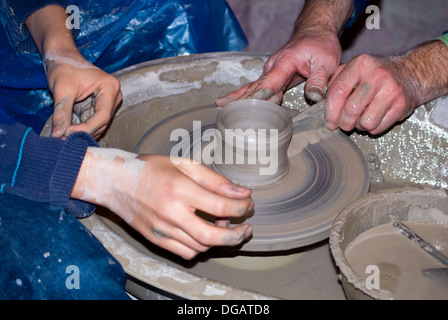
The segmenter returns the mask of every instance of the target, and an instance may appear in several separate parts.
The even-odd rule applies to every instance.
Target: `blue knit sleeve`
[[[14,194],[34,201],[47,203],[64,208],[69,213],[79,218],[83,218],[92,214],[95,208],[91,203],[69,198],[86,152],[88,146],[98,146],[95,140],[89,135],[83,132],[78,132],[71,135],[65,140],[38,136],[34,131],[20,124],[13,125],[0,125],[0,165],[2,169],[0,175],[0,192]]]
[[[59,5],[65,8],[70,4],[69,0],[1,0],[1,21],[8,37],[9,41],[14,48],[20,52],[25,53],[36,53],[37,49],[29,32],[25,24],[26,19],[34,12],[48,5]]]

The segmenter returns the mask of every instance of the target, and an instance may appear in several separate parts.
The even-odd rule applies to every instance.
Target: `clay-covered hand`
[[[247,98],[264,99],[280,104],[283,98],[284,91],[296,86],[306,80],[305,93],[309,99],[317,102],[325,97],[328,80],[340,64],[341,54],[341,47],[338,38],[344,25],[352,14],[354,9],[353,1],[349,0],[331,1],[319,0],[306,1],[295,23],[293,34],[288,42],[279,51],[269,58],[259,79],[215,101],[218,106],[222,107],[233,101]]]
[[[33,12],[26,20],[26,25],[41,55],[47,77],[48,86],[52,93],[55,107],[52,122],[51,137],[66,138],[71,132],[84,131],[98,138],[105,130],[122,98],[119,80],[91,64],[82,56],[77,47],[73,38],[72,30],[66,27],[67,14],[63,6],[48,4]],[[80,124],[72,125],[73,113],[78,117]]]
[[[404,119],[412,113],[410,93],[400,78],[394,74],[393,62],[385,58],[380,58],[367,55],[360,55],[349,62],[340,66],[330,81],[326,105],[325,119],[329,129],[341,128],[343,130],[349,131],[355,128],[374,134],[383,132],[396,122]]]
[[[243,216],[253,210],[254,204],[250,197],[251,190],[232,184],[227,179],[201,164],[193,163],[175,163],[167,156],[138,155],[116,149],[89,148],[87,152],[72,193],[72,197],[101,205],[111,210],[153,243],[186,259],[191,259],[199,253],[207,250],[212,246],[236,246],[251,236],[253,227],[246,223],[231,227],[223,223],[221,219]],[[202,211],[218,218],[220,222],[214,223],[198,216],[196,210]]]
[[[285,46],[269,58],[264,67],[262,75],[255,81],[245,85],[239,89],[215,101],[218,106],[222,107],[232,101],[249,98],[268,100],[278,104],[282,101],[284,91],[298,85],[306,80],[305,89],[305,93],[308,98],[314,101],[319,101],[325,96],[327,84],[330,77],[339,65],[341,57],[341,47],[336,33],[329,32],[325,33],[311,30],[306,30],[296,34]]]
[[[54,105],[54,112],[52,118],[52,126],[51,137],[66,137],[74,132],[81,131],[87,132],[97,138],[104,132],[112,117],[122,98],[119,81],[114,77],[86,61],[81,55],[76,53],[70,54],[65,54],[59,55],[46,53],[44,62],[46,66],[48,84],[53,95]],[[74,113],[77,117],[78,122],[72,122]]]
[[[368,55],[361,55],[340,66],[330,80],[327,98],[325,119],[329,129],[339,128],[349,131],[355,128],[376,135],[384,132],[397,122],[405,119],[420,105],[448,93],[448,48],[442,41],[433,41],[424,44],[400,56],[388,57],[376,57]]]

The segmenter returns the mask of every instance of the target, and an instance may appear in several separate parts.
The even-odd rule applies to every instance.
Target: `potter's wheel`
[[[322,124],[322,115],[316,106],[314,110],[306,111],[293,119],[293,136],[288,151],[290,166],[288,174],[279,182],[263,187],[253,189],[252,196],[255,203],[255,214],[247,219],[254,229],[253,238],[239,249],[245,251],[271,251],[286,250],[301,247],[315,243],[327,238],[334,218],[348,203],[360,197],[368,191],[369,181],[368,170],[365,158],[352,141],[340,131],[329,131]],[[190,139],[185,147],[193,150],[193,144],[199,140],[203,146],[210,140],[202,134],[193,134],[193,121],[200,121],[202,133],[213,128],[219,109],[213,105],[206,105],[183,111],[161,121],[146,132],[137,145],[135,151],[137,153],[169,155],[173,147],[185,141],[171,141],[170,137],[173,130],[181,128],[188,131]]]
[[[140,299],[152,299],[151,292],[165,292],[167,297],[176,296],[188,299],[202,299],[239,300],[280,298],[287,299],[341,299],[345,298],[327,240],[312,245],[283,252],[257,252],[227,251],[225,260],[232,266],[204,257],[187,262],[151,245],[112,213],[97,210],[96,214],[80,221],[94,234],[122,265],[127,274],[138,281],[128,281],[127,290]],[[269,55],[243,52],[226,53],[215,53],[169,58],[148,62],[122,70],[116,74],[121,83],[123,102],[106,134],[98,143],[103,147],[119,148],[131,152],[146,133],[167,118],[186,110],[213,103],[214,99],[224,95],[259,77]],[[353,133],[349,136],[365,155],[378,155],[372,177],[384,178],[384,182],[380,179],[371,180],[371,189],[376,190],[410,183],[419,185],[423,184],[447,188],[448,140],[448,124],[440,114],[448,104],[446,98],[419,108],[414,116],[379,138],[373,140],[370,136]],[[309,106],[304,99],[304,83],[285,93],[282,105],[293,110],[304,110]],[[41,134],[49,137],[50,119]],[[241,268],[240,263],[245,263],[247,270]],[[258,267],[255,272],[252,265]]]

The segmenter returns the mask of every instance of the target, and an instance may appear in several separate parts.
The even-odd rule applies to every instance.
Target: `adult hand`
[[[419,106],[438,97],[448,94],[448,47],[444,42],[436,40],[422,44],[400,56],[388,57],[375,57],[367,55],[360,55],[344,65],[340,66],[331,79],[326,104],[326,116],[327,125],[331,130],[338,126],[342,129],[348,131],[354,128],[374,134],[379,134],[390,128],[393,124],[406,118]]]
[[[186,259],[191,259],[199,253],[207,250],[212,246],[236,246],[252,235],[252,227],[246,223],[231,227],[219,221],[216,225],[197,216],[196,209],[214,216],[218,219],[244,216],[253,209],[254,204],[250,197],[251,190],[232,184],[229,180],[200,164],[173,163],[169,157],[159,156],[138,155],[114,149],[89,148],[83,163],[72,193],[72,197],[105,206],[115,213],[153,243]]]
[[[288,44],[268,59],[264,67],[262,75],[255,81],[245,85],[239,89],[215,101],[218,106],[222,107],[232,101],[249,98],[268,100],[278,104],[282,101],[284,91],[298,85],[306,80],[305,89],[305,93],[308,98],[314,101],[319,101],[325,96],[327,84],[330,77],[339,65],[341,57],[341,47],[337,35],[331,32],[324,33],[319,31],[307,30],[296,34],[294,38],[289,41]]]
[[[305,93],[308,98],[314,101],[319,101],[325,96],[328,80],[340,63],[341,55],[341,48],[338,37],[349,18],[352,14],[354,9],[353,1],[349,0],[334,1],[318,0],[305,2],[300,14],[296,21],[292,37],[283,48],[269,58],[259,79],[215,101],[218,106],[222,107],[230,102],[241,99],[250,98],[269,100],[279,104],[282,100],[284,91],[298,85],[306,80]]]
[[[326,106],[325,120],[329,129],[334,129],[338,127],[344,130],[349,131],[355,128],[362,131],[366,131],[372,134],[378,134],[384,132],[396,122],[403,120],[411,114],[414,109],[413,97],[404,82],[412,79],[402,79],[401,75],[395,71],[400,67],[393,60],[367,55],[360,55],[349,62],[340,66],[330,80]]]
[[[66,137],[74,132],[80,131],[84,131],[92,135],[97,138],[104,132],[122,98],[119,81],[114,77],[86,61],[81,55],[75,53],[73,59],[70,55],[60,56],[46,54],[45,59],[48,83],[50,89],[53,94],[54,106],[54,111],[52,119],[52,126],[51,137]],[[72,124],[73,113],[77,115],[81,123],[79,124]]]

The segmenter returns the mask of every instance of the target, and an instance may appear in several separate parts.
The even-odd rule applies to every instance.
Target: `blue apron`
[[[107,72],[111,73],[140,62],[173,56],[212,52],[241,50],[248,44],[242,30],[228,4],[223,0],[101,0],[79,0],[69,2],[79,8],[79,29],[73,29],[77,47],[87,60]],[[0,48],[0,123],[9,124],[17,121],[32,128],[39,133],[53,111],[53,102],[42,64],[41,58],[29,35],[21,44],[8,29],[8,20],[12,17],[3,4],[0,13],[0,17],[3,26],[0,30],[0,40],[2,44]],[[75,11],[69,11],[69,15]]]

